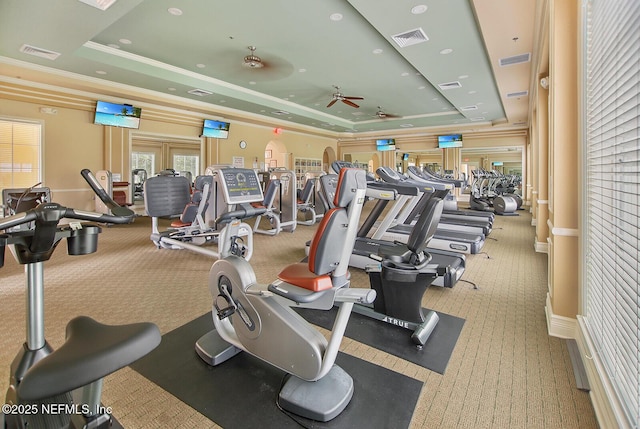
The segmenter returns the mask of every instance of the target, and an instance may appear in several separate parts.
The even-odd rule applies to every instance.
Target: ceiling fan
[[[351,101],[349,100],[363,100],[363,97],[353,96],[346,96],[341,93],[339,87],[334,85],[333,87],[337,90],[332,96],[332,99],[326,107],[330,107],[338,101],[341,101],[346,104],[350,106],[355,108],[359,108],[359,106]]]
[[[261,58],[255,55],[256,46],[248,46],[249,51],[250,49],[250,54],[244,57],[243,66],[254,69],[264,67],[264,64]]]
[[[380,119],[386,119],[401,118],[401,116],[390,114],[386,113],[383,111],[381,106],[378,106],[378,109],[375,115],[375,117],[379,118]]]

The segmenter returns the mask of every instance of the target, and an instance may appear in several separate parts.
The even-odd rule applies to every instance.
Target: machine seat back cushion
[[[308,204],[310,201],[314,187],[314,181],[316,180],[311,178],[306,181],[304,186],[300,194],[300,196],[298,202],[300,204]]]
[[[176,216],[181,214],[190,200],[190,182],[186,177],[178,176],[155,176],[146,180],[144,187],[144,199],[146,212],[149,216],[154,217]]]
[[[328,274],[334,271],[338,265],[344,251],[350,251],[353,249],[345,249],[347,237],[347,231],[350,221],[347,208],[353,199],[357,190],[366,187],[366,176],[363,170],[351,169],[342,169],[339,175],[334,203],[336,206],[325,213],[311,242],[309,253],[308,264],[293,264],[285,268],[278,276],[281,280],[298,286],[313,290],[320,290],[331,287],[326,281]],[[306,265],[306,271],[301,268]]]

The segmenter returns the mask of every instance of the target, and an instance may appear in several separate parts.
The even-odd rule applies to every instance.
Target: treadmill
[[[399,213],[406,212],[407,206],[398,210],[395,206],[404,201],[398,200],[374,232],[371,237],[375,239],[383,239],[405,243],[412,227],[411,222],[420,208],[420,198],[423,203],[434,195],[435,187],[431,187],[432,192],[428,193],[429,186],[423,181],[416,181],[403,176],[388,167],[379,167],[377,171],[378,175],[384,182],[395,184],[402,184],[417,187],[420,197],[415,197],[411,200],[405,200],[404,204],[413,204],[410,213],[404,218]],[[480,233],[476,234],[445,230],[439,227],[431,241],[428,247],[468,254],[479,254],[485,242],[485,235]]]
[[[442,213],[440,224],[443,229],[448,229],[463,232],[478,233],[482,233],[486,236],[491,233],[493,224],[493,218],[473,216],[468,216],[457,210],[450,210]],[[429,178],[425,175],[418,174],[418,168],[411,166],[408,170],[408,178],[417,182],[425,184],[434,187],[435,191],[433,196],[439,197],[444,200],[453,188],[453,184],[440,180],[436,180]],[[421,208],[426,202],[425,200],[408,215],[410,219],[417,217]],[[394,173],[398,176],[393,180],[400,180],[404,177],[392,170],[390,174]],[[448,188],[443,186],[451,186]]]
[[[464,181],[460,180],[444,178],[435,174],[435,173],[426,167],[422,169],[414,166],[409,166],[407,171],[410,178],[424,180],[432,182],[452,183],[457,188],[462,188]],[[477,218],[485,220],[493,224],[496,215],[492,212],[484,212],[469,210],[445,210],[443,212],[443,217],[463,219]]]
[[[400,184],[393,184],[371,180],[367,182],[367,197],[376,200],[375,205],[359,229],[349,264],[351,267],[363,269],[371,265],[379,265],[380,261],[377,257],[379,247],[400,245],[402,243],[366,237],[389,203],[403,197],[416,197],[420,194],[415,186],[408,186]],[[430,263],[440,267],[441,274],[432,284],[437,286],[452,288],[465,272],[466,258],[462,253],[452,251],[427,247],[427,251],[432,257]],[[329,194],[320,199],[325,203],[331,200],[331,185],[325,186],[332,177],[320,178],[322,184],[320,188]],[[343,167],[352,167],[352,163],[337,161],[332,164],[332,169],[337,172]]]

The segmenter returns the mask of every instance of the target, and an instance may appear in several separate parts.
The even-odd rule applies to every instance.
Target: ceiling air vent
[[[469,118],[470,121],[484,121],[485,119],[485,117],[472,117],[474,118]]]
[[[447,90],[451,89],[460,88],[462,87],[461,83],[458,81],[456,81],[454,82],[441,83],[437,85],[443,90]]]
[[[428,41],[429,39],[421,28],[415,29],[391,36],[398,46],[402,48],[408,46]]]
[[[40,57],[45,58],[50,60],[54,60],[58,58],[61,54],[57,52],[48,50],[41,48],[36,47],[31,45],[24,44],[20,47],[19,51],[23,53]]]
[[[507,98],[516,98],[528,96],[528,90],[523,90],[525,91],[520,91],[508,93],[506,95]]]
[[[469,106],[462,107],[461,106],[460,111],[468,111],[477,110],[478,108],[478,106],[476,105],[471,105]]]
[[[507,57],[499,59],[499,63],[501,67],[506,66],[529,62],[531,54],[529,53],[524,53],[526,54],[521,54],[509,57]]]
[[[78,0],[81,2],[104,11],[114,4],[116,0]]]
[[[276,110],[278,111],[273,111],[272,114],[277,115],[283,116],[284,115],[289,115],[290,113],[286,111],[282,110]]]
[[[189,91],[187,93],[198,96],[212,95],[213,93],[209,91],[201,89],[193,89]]]

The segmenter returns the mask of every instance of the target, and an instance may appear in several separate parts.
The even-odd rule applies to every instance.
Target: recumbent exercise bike
[[[280,407],[289,412],[318,421],[328,421],[339,415],[350,402],[354,390],[352,377],[334,363],[354,303],[372,303],[376,292],[370,289],[349,288],[348,262],[353,247],[366,190],[365,171],[356,169],[343,169],[340,173],[334,202],[336,207],[326,213],[319,224],[310,249],[308,261],[289,265],[279,274],[278,279],[268,285],[259,285],[250,263],[236,255],[230,255],[213,263],[209,278],[209,286],[214,300],[212,312],[215,329],[199,339],[196,344],[196,351],[204,361],[211,365],[218,365],[244,351],[288,373],[278,397]],[[297,313],[293,307],[329,310],[336,304],[338,311],[329,340]]]

